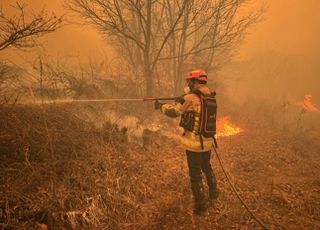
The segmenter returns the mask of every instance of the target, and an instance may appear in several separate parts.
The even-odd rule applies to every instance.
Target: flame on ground
[[[302,102],[296,102],[295,104],[302,107],[304,109],[308,111],[315,112],[320,112],[320,109],[317,108],[316,105],[313,104],[312,99],[312,95],[305,95],[304,97],[304,101]]]
[[[230,122],[230,118],[227,116],[223,117],[218,118],[217,123],[217,137],[224,137],[229,136],[236,135],[242,132],[243,130],[239,127],[238,127]]]

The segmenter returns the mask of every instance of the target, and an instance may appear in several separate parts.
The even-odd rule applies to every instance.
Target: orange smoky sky
[[[240,51],[243,56],[250,56],[255,53],[260,53],[266,51],[276,51],[280,53],[299,55],[313,55],[319,53],[320,49],[320,0],[308,0],[304,1],[298,0],[268,0],[264,2],[267,7],[263,21],[255,26],[251,31]]]
[[[252,28],[246,38],[244,43],[239,47],[238,58],[242,59],[247,58],[257,53],[261,53],[265,51],[274,51],[287,54],[311,55],[319,53],[320,49],[320,0],[270,0],[264,1],[262,0],[248,1],[247,6],[252,9],[264,3],[267,7],[263,20]],[[42,48],[36,48],[31,51],[24,52],[11,48],[0,53],[0,59],[9,58],[23,60],[32,55],[46,54],[50,56],[76,56],[85,59],[91,57],[98,57],[102,55],[109,57],[113,55],[112,50],[112,44],[108,44],[104,37],[100,34],[91,26],[68,25],[51,34],[47,35],[40,39],[43,44]],[[22,2],[27,3],[28,9],[36,12],[45,7],[49,13],[52,11],[59,15],[67,14],[66,18],[70,21],[75,21],[84,22],[83,19],[67,11],[64,6],[64,0],[53,0],[49,1],[37,0],[23,0]],[[16,1],[8,0],[1,0],[0,4],[5,12],[12,13],[12,9],[8,6],[14,4]]]
[[[64,22],[67,21],[63,27],[52,33],[46,35],[39,39],[41,46],[33,48],[32,50],[22,51],[12,48],[6,50],[2,53],[0,53],[0,58],[12,59],[22,65],[23,60],[27,60],[31,57],[34,57],[40,55],[47,55],[53,57],[72,57],[77,58],[83,61],[88,61],[89,58],[94,57],[99,57],[103,56],[105,57],[112,56],[110,46],[106,42],[101,34],[97,32],[93,26],[88,26],[76,24],[73,24],[74,22],[84,24],[84,20],[65,9],[64,0],[52,0],[48,1],[38,0],[24,0],[21,2],[25,3],[27,12],[38,12],[45,8],[47,12],[51,14],[53,12],[58,16],[63,16]],[[13,14],[14,10],[11,6],[15,6],[15,1],[7,0],[1,0],[1,3],[4,13]]]

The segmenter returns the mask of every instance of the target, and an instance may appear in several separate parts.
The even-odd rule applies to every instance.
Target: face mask
[[[184,91],[185,94],[191,93],[189,92],[191,91],[189,86],[188,86],[186,87],[185,87],[183,91]]]
[[[188,82],[188,86],[190,90],[191,91],[192,91],[194,87],[194,83],[191,81]]]

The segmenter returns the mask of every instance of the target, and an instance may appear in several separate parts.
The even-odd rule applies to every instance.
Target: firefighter
[[[173,118],[181,116],[180,126],[184,127],[184,132],[182,138],[182,144],[185,146],[191,184],[191,187],[195,202],[194,209],[194,214],[202,214],[206,209],[204,202],[204,196],[202,190],[202,181],[201,170],[205,174],[209,190],[209,196],[211,200],[217,199],[218,193],[215,176],[210,163],[211,151],[211,147],[213,143],[213,138],[211,137],[207,138],[199,134],[199,119],[201,116],[201,106],[200,99],[196,92],[199,92],[205,95],[209,95],[212,93],[206,84],[207,84],[207,74],[202,70],[196,70],[189,73],[186,78],[186,81],[188,85],[188,92],[178,99],[175,104],[163,104],[158,101],[155,101],[155,109],[159,109],[163,113],[168,116]],[[187,127],[191,121],[192,131]],[[189,114],[194,114],[194,116],[189,117]]]

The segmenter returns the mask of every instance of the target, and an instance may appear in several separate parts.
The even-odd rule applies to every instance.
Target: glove
[[[163,104],[161,103],[157,100],[154,102],[154,106],[156,110],[160,109]]]
[[[184,99],[184,95],[181,96],[176,98],[175,102],[178,103],[182,104],[180,105],[184,104],[185,100]]]

